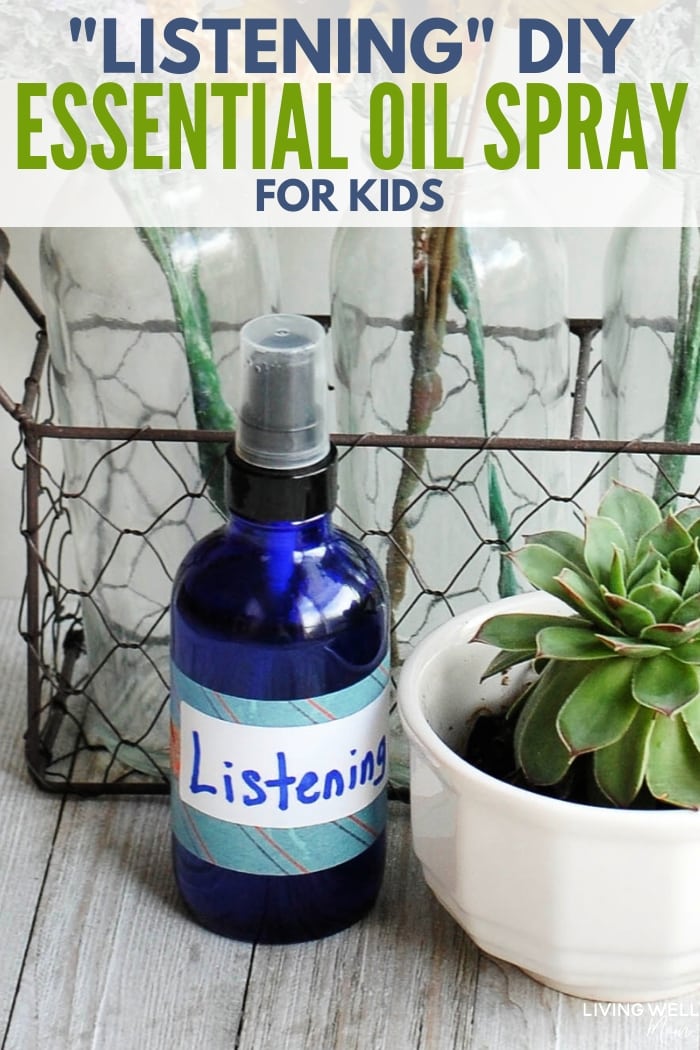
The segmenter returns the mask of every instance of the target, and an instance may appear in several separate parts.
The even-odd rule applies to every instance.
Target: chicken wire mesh
[[[17,296],[36,335],[36,346],[22,401],[16,403],[0,385],[0,403],[19,423],[20,438],[12,459],[23,475],[22,532],[26,540],[27,568],[19,625],[27,647],[27,728],[25,745],[28,768],[38,785],[50,791],[82,794],[167,792],[167,748],[153,743],[167,734],[168,677],[167,666],[168,602],[163,602],[116,628],[109,603],[122,591],[133,602],[144,560],[160,575],[162,586],[169,591],[176,567],[161,556],[157,535],[176,520],[188,528],[195,509],[209,504],[205,479],[193,485],[179,465],[183,447],[195,460],[198,442],[225,443],[232,435],[222,432],[173,429],[61,426],[56,422],[50,379],[45,370],[48,349],[43,314],[12,270],[5,265],[5,292]],[[451,552],[449,578],[438,588],[425,581],[423,567],[401,541],[400,552],[412,590],[392,625],[395,638],[404,633],[412,644],[426,628],[433,612],[444,619],[458,611],[464,572],[478,557],[498,560],[509,543],[473,523],[461,486],[466,472],[475,477],[485,460],[508,465],[508,476],[522,475],[539,495],[512,514],[511,537],[524,532],[530,522],[555,505],[580,520],[597,505],[601,490],[619,455],[642,457],[655,469],[663,469],[663,455],[673,452],[697,454],[697,447],[658,442],[600,440],[598,425],[600,364],[596,343],[601,321],[588,319],[569,321],[575,366],[572,370],[570,434],[555,439],[422,436],[396,434],[334,435],[342,460],[369,449],[415,471],[413,495],[402,513],[414,520],[427,500],[439,498],[444,512],[456,515],[463,542]],[[143,478],[146,519],[133,526],[109,518],[94,495],[105,472],[129,470],[136,455],[147,451],[149,459],[175,483],[177,495],[158,505]],[[148,679],[157,686],[137,725],[123,723],[104,701],[104,690],[126,678],[134,683]],[[101,521],[103,537],[97,562],[82,583],[75,571],[76,524],[82,513]],[[79,441],[88,465],[81,485],[71,487],[61,466],[61,443]],[[403,522],[383,530],[365,530],[339,507],[337,519],[379,547],[397,546]],[[549,491],[541,457],[571,457],[568,487]],[[429,450],[432,456],[450,456],[450,466],[437,483],[416,464],[415,449]],[[131,570],[126,577],[110,579],[110,568],[126,549]],[[86,631],[100,636],[100,651],[85,660]],[[696,493],[679,494],[690,500]]]

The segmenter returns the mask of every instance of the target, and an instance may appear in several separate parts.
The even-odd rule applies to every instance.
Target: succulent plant
[[[640,492],[615,483],[605,496],[596,515],[587,519],[583,538],[557,530],[530,536],[525,546],[509,555],[533,586],[560,598],[573,611],[570,615],[510,614],[496,615],[483,624],[475,639],[501,648],[483,677],[502,673],[515,664],[533,660],[538,676],[513,705],[515,758],[528,783],[542,786],[560,783],[577,757],[589,753],[596,786],[613,805],[630,806],[645,787],[659,801],[682,807],[700,808],[700,504],[663,517],[656,503]]]

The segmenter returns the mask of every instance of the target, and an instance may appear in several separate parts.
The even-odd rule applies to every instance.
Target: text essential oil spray
[[[240,399],[235,447],[228,451],[230,522],[195,545],[176,574],[172,607],[172,822],[175,877],[184,901],[199,923],[221,934],[248,941],[282,943],[323,937],[351,925],[369,910],[379,891],[384,867],[386,818],[388,679],[388,598],[380,571],[367,549],[331,524],[336,488],[336,452],[329,442],[325,411],[324,330],[315,321],[295,315],[270,315],[251,320],[242,328]]]

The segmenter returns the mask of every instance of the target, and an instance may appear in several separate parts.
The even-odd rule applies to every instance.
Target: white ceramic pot
[[[523,678],[520,671],[480,683],[480,676],[495,652],[489,645],[468,644],[482,621],[498,612],[557,611],[558,601],[540,592],[502,600],[454,618],[423,639],[406,662],[399,678],[398,703],[410,746],[413,843],[427,882],[441,903],[485,952],[517,965],[543,983],[568,994],[611,1001],[642,1001],[680,995],[700,988],[700,811],[628,811],[591,807],[552,799],[510,786],[475,769],[457,755],[468,737],[470,718],[479,707],[505,706]]]

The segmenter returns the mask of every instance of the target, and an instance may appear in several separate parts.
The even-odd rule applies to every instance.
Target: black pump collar
[[[226,451],[227,473],[227,500],[229,508],[233,513],[252,521],[263,522],[287,521],[300,522],[332,511],[336,505],[337,482],[337,451],[334,445],[323,460],[304,468],[286,471],[267,469],[253,465],[239,458],[232,443]]]

